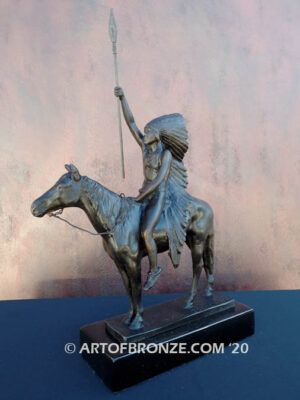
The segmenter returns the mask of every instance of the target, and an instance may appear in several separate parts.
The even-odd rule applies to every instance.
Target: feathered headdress
[[[175,113],[176,114],[165,115],[152,120],[145,126],[145,132],[147,135],[147,130],[153,128],[159,131],[160,137],[162,142],[166,148],[170,150],[174,158],[178,160],[178,161],[182,161],[186,152],[188,149],[188,133],[186,127],[185,120],[181,114]]]

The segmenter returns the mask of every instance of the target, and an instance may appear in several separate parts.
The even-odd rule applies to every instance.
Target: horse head
[[[43,217],[47,213],[60,209],[68,207],[72,207],[77,205],[80,199],[81,193],[81,176],[77,168],[73,164],[67,165],[66,163],[65,167],[69,173],[62,175],[60,179],[55,183],[55,185],[34,201],[31,206],[31,211],[34,216],[39,217]]]

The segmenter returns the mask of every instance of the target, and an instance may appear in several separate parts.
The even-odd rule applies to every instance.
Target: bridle
[[[66,223],[72,227],[79,230],[87,233],[94,236],[112,235],[112,232],[108,231],[109,232],[105,232],[95,233],[80,227],[73,224],[64,218],[60,217],[59,214],[60,216],[63,212],[63,207],[56,212],[49,212],[47,215],[50,217],[54,217]]]
[[[59,216],[60,215],[62,214],[64,209],[62,208],[55,212],[49,212],[47,215],[50,217],[54,217],[66,223],[72,227],[79,230],[87,233],[91,235],[96,236],[113,235],[113,232],[109,231],[105,232],[95,233],[85,229],[73,224],[67,220]],[[125,194],[124,193],[120,193],[119,195],[121,198],[125,198]]]

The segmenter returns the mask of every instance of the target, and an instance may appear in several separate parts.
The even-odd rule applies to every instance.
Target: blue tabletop
[[[256,334],[242,341],[248,343],[249,349],[248,354],[232,354],[232,348],[228,347],[223,354],[210,354],[180,366],[118,393],[112,393],[95,374],[77,351],[73,354],[65,354],[64,345],[70,342],[79,347],[79,328],[83,325],[126,312],[128,308],[128,300],[125,296],[33,300],[1,301],[0,306],[1,327],[0,332],[0,399],[6,400],[65,399],[79,400],[100,399],[164,399],[171,398],[176,399],[197,398],[205,400],[216,399],[286,399],[291,400],[300,398],[300,342],[299,338],[300,324],[300,291],[227,292],[238,301],[254,308],[256,315]],[[179,295],[149,295],[144,297],[145,306],[171,299]]]

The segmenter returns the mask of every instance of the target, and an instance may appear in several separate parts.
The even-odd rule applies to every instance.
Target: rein
[[[84,232],[85,232],[91,235],[96,236],[108,235],[112,235],[112,232],[108,231],[109,232],[104,232],[96,233],[89,231],[83,228],[77,226],[73,224],[67,220],[59,216],[60,215],[63,213],[63,209],[61,209],[56,212],[52,212],[48,213],[49,218],[50,217],[54,217],[66,223],[72,227]]]

